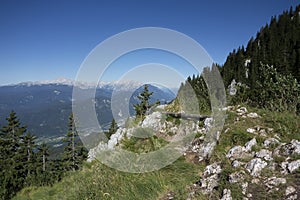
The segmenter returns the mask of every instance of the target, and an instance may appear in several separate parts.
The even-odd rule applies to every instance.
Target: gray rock
[[[295,153],[298,154],[300,154],[300,142],[297,140],[293,139],[290,143],[283,146],[282,147],[282,151],[281,151],[283,155],[288,156]]]
[[[280,144],[280,143],[277,139],[273,138],[269,138],[265,140],[263,144],[266,148],[270,147],[271,145]]]
[[[297,200],[298,199],[298,195],[296,194],[290,196],[285,200]]]
[[[254,155],[256,156],[256,157],[265,159],[265,160],[269,161],[273,160],[272,156],[272,152],[268,150],[264,149],[262,149]]]
[[[246,131],[249,133],[253,134],[257,134],[256,130],[252,128],[248,128]]]
[[[243,181],[241,180],[245,180],[244,179],[245,172],[243,171],[238,171],[240,172],[235,172],[229,175],[229,182],[232,183],[237,183]]]
[[[141,125],[141,127],[145,128],[149,128],[155,131],[159,131],[161,129],[160,125],[159,121],[160,123],[161,116],[162,116],[160,112],[154,112],[151,114],[146,116]]]
[[[285,195],[288,196],[296,192],[296,190],[293,186],[289,186],[286,188]]]
[[[198,152],[199,161],[201,161],[205,160],[205,159],[210,157],[212,153],[214,148],[216,145],[216,141],[215,141],[208,143],[204,143],[200,144],[200,146]]]
[[[245,167],[246,169],[251,175],[252,176],[256,177],[259,176],[263,168],[265,168],[267,166],[267,162],[264,161],[260,158],[255,158],[253,159],[247,163]]]
[[[300,165],[300,160],[295,160],[297,161],[292,161],[292,162],[288,164],[287,168],[290,173],[292,173],[298,169],[299,169]]]
[[[237,91],[236,84],[236,82],[234,78],[231,82],[231,83],[228,87],[229,91],[229,95],[233,96],[236,95]]]
[[[206,166],[205,171],[204,169],[203,175],[206,177],[213,174],[217,174],[221,173],[222,170],[219,164],[217,163],[213,163],[213,164]]]
[[[236,110],[236,111],[238,115],[243,115],[247,113],[248,112],[246,107],[242,107]]]
[[[223,195],[221,199],[222,200],[232,200],[231,191],[230,189],[224,189],[223,191]]]
[[[252,118],[256,118],[261,117],[256,113],[249,113],[248,112],[247,117]]]
[[[213,124],[213,118],[206,118],[204,121],[204,127],[206,131],[209,131]]]
[[[251,139],[249,142],[248,141],[245,145],[245,151],[247,152],[251,151],[252,147],[256,145],[257,145],[257,143],[256,138]]]
[[[285,182],[287,182],[285,178],[269,177],[271,178],[268,178],[265,182],[265,184],[268,188],[273,189],[271,188],[276,187],[282,184],[282,185],[285,184],[287,183]]]
[[[246,153],[245,148],[245,147],[240,146],[236,146],[232,148],[228,151],[228,152],[226,156],[228,158],[232,160],[238,159],[242,158],[251,157],[252,155],[248,153]]]
[[[297,140],[293,139],[291,142],[292,145],[294,149],[293,153],[295,153],[300,154],[300,142]]]
[[[204,178],[200,181],[201,183],[200,187],[204,194],[208,194],[212,192],[212,190],[218,186],[219,184],[219,179],[218,174],[215,174],[206,178]]]
[[[280,165],[280,166],[282,169],[281,174],[287,174],[288,173],[287,168],[287,167],[289,163],[287,162],[282,162]]]
[[[248,187],[248,182],[246,182],[242,184],[242,194],[245,195],[246,195],[246,194]]]
[[[232,167],[236,168],[241,166],[243,163],[237,160],[234,160],[232,163]]]

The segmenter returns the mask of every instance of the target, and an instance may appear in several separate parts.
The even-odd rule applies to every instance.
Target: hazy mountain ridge
[[[65,134],[67,130],[67,119],[72,110],[71,104],[72,102],[72,94],[74,85],[79,86],[80,89],[86,90],[94,88],[96,85],[81,83],[74,84],[76,82],[68,79],[60,79],[52,81],[26,82],[17,84],[4,86],[0,86],[0,125],[6,125],[6,118],[12,110],[16,111],[22,122],[29,127],[30,132],[44,139],[48,139],[52,137],[56,138]],[[141,88],[134,91],[133,96],[130,100],[130,106],[131,106],[137,102],[136,98],[134,98],[141,90],[142,84],[131,81],[125,81],[121,82],[100,83],[96,88],[95,103],[99,123],[105,127],[110,123],[112,118],[111,105],[111,96],[114,91],[125,91],[132,90],[135,88]],[[176,96],[170,91],[160,89],[157,87],[150,85],[148,89],[154,93],[151,100],[152,102],[160,99],[161,102],[170,101]],[[133,108],[131,107],[130,111],[133,115]]]

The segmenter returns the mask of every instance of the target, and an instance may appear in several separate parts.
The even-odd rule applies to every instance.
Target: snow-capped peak
[[[136,81],[130,80],[115,81],[107,82],[102,81],[98,83],[93,82],[89,82],[77,81],[62,77],[54,80],[33,81],[24,82],[10,85],[11,86],[29,86],[27,87],[34,86],[39,86],[52,84],[57,85],[61,85],[74,86],[78,87],[82,89],[95,88],[93,87],[121,90],[130,90],[134,88],[137,88],[143,85],[142,83]]]

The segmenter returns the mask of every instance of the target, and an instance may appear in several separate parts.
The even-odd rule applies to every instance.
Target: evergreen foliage
[[[136,118],[139,118],[144,119],[145,116],[147,112],[154,104],[151,104],[149,103],[150,97],[153,93],[154,92],[149,92],[148,86],[146,83],[144,86],[143,92],[136,97],[140,100],[140,103],[135,105],[134,104],[134,108],[136,113]],[[159,102],[155,103],[158,104]]]
[[[65,141],[66,145],[64,149],[63,159],[64,167],[66,171],[72,170],[73,171],[80,169],[81,166],[83,162],[87,157],[87,151],[84,147],[80,139],[77,130],[76,132],[74,117],[73,113],[71,113],[69,117],[68,128],[68,132],[63,141],[64,143]]]
[[[114,118],[113,118],[109,129],[107,133],[107,136],[109,140],[111,136],[111,135],[115,133],[117,131],[118,127],[118,126]]]
[[[0,152],[1,150],[0,159],[0,199],[6,200],[11,198],[20,190],[24,187],[37,186],[48,186],[60,180],[66,170],[78,170],[82,163],[87,157],[87,151],[82,146],[81,141],[76,138],[74,143],[75,147],[75,162],[70,163],[70,159],[62,160],[59,159],[49,160],[50,152],[50,147],[43,142],[40,146],[36,142],[37,137],[27,131],[26,126],[23,126],[14,111],[12,111],[7,119],[7,124],[0,129]],[[77,136],[74,127],[73,114],[70,118],[68,135],[70,136],[69,139]],[[68,149],[68,144],[65,148]],[[74,140],[68,140],[72,142]],[[71,157],[72,159],[73,153]]]
[[[221,71],[225,85],[229,85],[234,78],[238,82],[246,84],[251,88],[256,88],[259,75],[259,69],[261,65],[261,62],[266,64],[275,66],[278,72],[285,75],[291,75],[299,81],[300,79],[300,7],[298,5],[294,11],[291,7],[290,11],[286,11],[278,17],[272,17],[270,23],[261,28],[261,29],[257,34],[255,39],[251,38],[248,43],[246,49],[243,46],[235,50],[229,54],[226,61],[221,69]]]

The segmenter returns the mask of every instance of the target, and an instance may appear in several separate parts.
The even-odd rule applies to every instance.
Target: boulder
[[[221,199],[222,200],[232,200],[231,191],[230,189],[224,189],[223,191],[223,195]]]
[[[203,175],[206,177],[213,174],[217,174],[221,173],[222,170],[219,164],[217,163],[213,163],[213,164],[206,166],[205,171],[204,169]]]
[[[237,183],[243,181],[241,180],[245,180],[244,179],[245,172],[243,171],[238,171],[240,172],[235,172],[229,175],[229,182],[232,183]]]
[[[200,184],[201,190],[202,190],[204,194],[208,194],[212,192],[214,188],[218,187],[219,183],[219,178],[218,174],[215,174],[206,178],[204,178],[200,180]]]
[[[232,163],[232,167],[236,168],[241,166],[243,163],[237,160],[234,160]]]
[[[252,155],[248,153],[246,153],[245,148],[245,147],[240,146],[236,146],[232,148],[228,151],[228,152],[226,156],[228,158],[232,160],[238,159],[242,158],[251,157]]]
[[[273,138],[269,138],[265,140],[263,144],[266,148],[270,147],[272,145],[280,144],[280,143],[277,139]]]
[[[261,117],[256,113],[251,113],[253,112],[249,113],[248,112],[247,117],[252,118],[256,118]]]
[[[272,152],[268,150],[264,149],[262,149],[254,155],[258,158],[262,158],[268,161],[269,161],[273,160],[272,156]]]
[[[300,160],[295,160],[297,161],[292,161],[292,162],[288,164],[287,168],[290,173],[292,173],[298,169],[299,169],[300,165]]]
[[[274,187],[278,187],[276,186],[282,185],[287,183],[286,179],[284,178],[271,177],[269,178],[265,181],[265,185],[269,188],[272,189]]]
[[[236,111],[238,115],[243,115],[247,113],[248,112],[246,107],[242,107],[236,110]]]
[[[245,149],[243,149],[247,152],[251,151],[252,147],[256,145],[257,145],[257,143],[256,138],[251,139],[250,141],[245,144]]]
[[[296,192],[296,190],[293,186],[289,186],[286,188],[285,195],[288,196]]]
[[[141,125],[142,128],[149,128],[155,131],[159,131],[161,129],[160,124],[161,126],[160,120],[162,116],[163,115],[159,112],[154,112],[151,114],[146,116]]]
[[[264,161],[260,158],[255,158],[253,159],[247,163],[245,167],[247,171],[252,175],[250,176],[258,177],[260,174],[263,168],[265,168],[267,166],[267,162]]]
[[[253,134],[257,134],[255,129],[253,128],[248,128],[246,131],[249,133]]]

